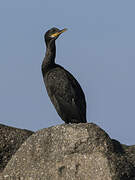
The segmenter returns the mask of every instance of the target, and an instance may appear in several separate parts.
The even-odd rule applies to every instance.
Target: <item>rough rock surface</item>
[[[135,169],[135,145],[130,146],[122,145],[125,153],[128,158],[129,162],[130,161],[133,165]]]
[[[77,124],[59,125],[54,127],[43,129],[37,132],[27,139],[22,145],[9,162],[4,170],[2,175],[0,179],[9,179],[50,180],[135,180],[135,162],[133,162],[135,158],[135,152],[130,153],[133,155],[128,155],[134,148],[134,146],[130,152],[130,148],[128,146],[122,145],[116,140],[111,140],[109,136],[100,128],[96,125],[91,123],[84,124]]]
[[[8,162],[11,158],[14,153],[15,155],[15,153],[19,148],[24,141],[31,135],[32,135],[33,132],[31,131],[19,129],[7,126],[0,124],[0,171],[1,173]]]

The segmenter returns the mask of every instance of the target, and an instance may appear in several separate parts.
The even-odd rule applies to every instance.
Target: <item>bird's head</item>
[[[46,32],[44,36],[46,44],[47,46],[51,41],[55,41],[59,36],[61,34],[67,30],[66,28],[65,28],[61,30],[60,30],[57,28],[54,27],[52,28]]]

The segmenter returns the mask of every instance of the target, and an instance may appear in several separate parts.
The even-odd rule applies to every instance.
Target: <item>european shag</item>
[[[56,50],[55,41],[59,36],[61,34],[67,30],[68,29],[64,29],[60,30],[56,28],[52,28],[46,32],[44,36],[45,41],[46,45],[46,51],[44,59],[42,63],[42,72],[44,81],[47,91],[52,103],[54,106],[57,112],[61,118],[66,123],[86,123],[86,105],[85,96],[81,87],[77,81],[73,76],[73,75],[66,70],[61,66],[55,63]]]

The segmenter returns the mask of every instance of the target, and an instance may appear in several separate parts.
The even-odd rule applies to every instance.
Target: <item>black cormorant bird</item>
[[[56,50],[55,41],[59,36],[61,34],[67,30],[68,29],[64,29],[60,30],[56,28],[52,28],[46,32],[44,38],[45,38],[46,48],[46,52],[45,57],[42,64],[42,72],[45,85],[49,96],[57,112],[61,118],[66,123],[86,123],[86,105],[85,96],[81,87],[77,81],[73,76],[72,74],[71,74],[61,66],[55,63]]]

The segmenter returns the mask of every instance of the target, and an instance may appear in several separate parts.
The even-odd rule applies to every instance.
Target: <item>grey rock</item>
[[[129,162],[130,161],[133,165],[135,169],[135,145],[130,146],[122,145],[125,153],[128,158]]]
[[[13,155],[18,150],[21,145],[29,136],[33,134],[33,132],[31,131],[19,129],[7,126],[0,124],[0,172],[2,172],[6,165]]]
[[[54,127],[43,129],[37,132],[25,141],[9,162],[3,172],[1,178],[8,180],[8,179],[43,180],[135,180],[135,169],[134,164],[131,159],[133,158],[127,155],[130,153],[127,146],[121,145],[117,140],[111,140],[109,136],[100,128],[96,125],[91,123],[86,123],[84,124],[77,124],[59,125]],[[135,152],[133,153],[135,157]]]

